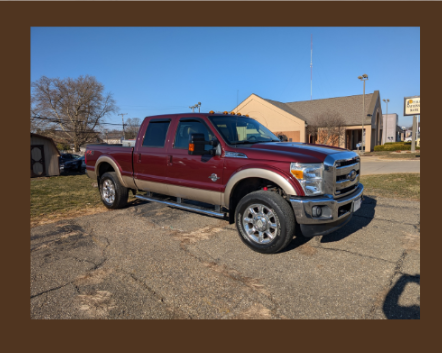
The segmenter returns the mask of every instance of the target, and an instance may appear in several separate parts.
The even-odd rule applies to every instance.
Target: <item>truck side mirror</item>
[[[189,135],[189,139],[188,152],[189,155],[202,155],[206,153],[205,148],[206,143],[204,134],[200,133],[194,133]]]

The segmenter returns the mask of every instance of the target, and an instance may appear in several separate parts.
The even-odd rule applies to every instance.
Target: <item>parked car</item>
[[[77,171],[82,171],[80,170],[85,169],[85,164],[83,169],[83,165],[84,161],[84,156],[69,160],[64,163],[64,168],[66,172],[66,170]]]
[[[284,142],[254,119],[240,115],[211,113],[188,113],[146,117],[141,125],[134,147],[106,145],[86,145],[86,171],[89,177],[98,182],[102,202],[108,209],[117,209],[126,206],[129,189],[139,199],[226,219],[231,223],[235,223],[241,240],[253,250],[262,253],[275,253],[285,248],[295,236],[312,237],[332,233],[347,224],[361,205],[364,187],[360,182],[360,158],[357,153],[336,147]],[[247,133],[254,134],[247,139]]]
[[[64,153],[59,156],[59,163],[60,173],[62,173],[66,170],[65,163],[71,161],[75,160],[75,156],[77,156],[70,153]]]

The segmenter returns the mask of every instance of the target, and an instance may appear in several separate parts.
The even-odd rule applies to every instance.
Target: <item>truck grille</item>
[[[360,157],[353,152],[343,152],[327,156],[325,163],[325,188],[326,193],[333,195],[334,198],[339,198],[348,195],[356,189],[360,178]]]

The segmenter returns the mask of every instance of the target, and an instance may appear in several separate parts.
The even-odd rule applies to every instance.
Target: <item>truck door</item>
[[[213,156],[209,154],[201,156],[188,154],[189,135],[192,133],[203,133],[207,141],[216,139],[215,135],[202,118],[190,118],[186,117],[180,119],[175,130],[175,136],[172,137],[172,143],[168,153],[169,159],[167,170],[167,174],[169,186],[169,190],[173,191],[174,196],[215,204],[220,204],[221,194],[224,190],[223,171],[224,163],[224,159],[219,156]],[[206,149],[208,150],[214,148],[207,144]]]
[[[140,189],[154,192],[168,194],[167,190],[166,179],[168,158],[167,149],[169,144],[167,143],[171,137],[170,127],[171,123],[171,118],[161,118],[157,119],[153,118],[150,121],[145,121],[140,130],[145,129],[144,137],[140,134],[137,140],[133,158],[134,174],[135,182]]]

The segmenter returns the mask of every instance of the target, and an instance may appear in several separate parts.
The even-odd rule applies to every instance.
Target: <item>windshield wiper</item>
[[[243,140],[241,141],[237,141],[231,142],[232,145],[243,144],[252,144],[260,142],[258,141],[253,141]]]
[[[278,140],[259,140],[253,141],[247,140],[244,140],[240,141],[235,141],[230,143],[234,145],[239,144],[252,144],[259,143],[276,142],[281,142]]]

